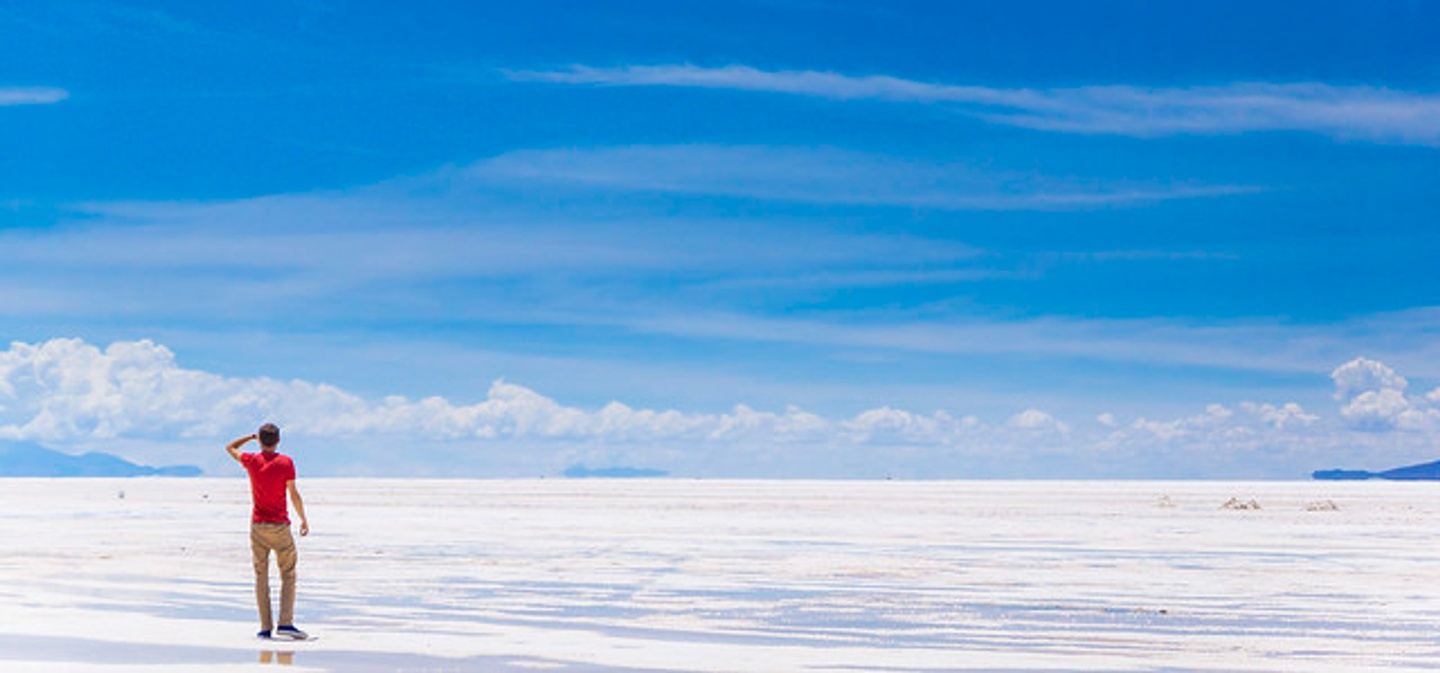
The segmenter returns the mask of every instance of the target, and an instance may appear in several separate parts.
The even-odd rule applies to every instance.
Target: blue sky
[[[1439,311],[1440,11],[1431,3],[885,3],[813,1],[723,3],[264,3],[226,8],[183,3],[19,2],[0,8],[0,325],[13,345],[0,362],[0,435],[75,450],[104,446],[139,459],[220,465],[197,449],[272,417],[287,422],[320,473],[552,474],[572,462],[641,464],[699,476],[1071,476],[1290,477],[1343,461],[1369,467],[1430,457],[1440,435]],[[341,396],[307,405],[315,385]],[[605,416],[612,401],[633,413]]]

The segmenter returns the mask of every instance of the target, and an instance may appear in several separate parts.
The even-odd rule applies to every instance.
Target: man
[[[268,639],[272,637],[272,618],[269,585],[269,553],[274,550],[282,581],[279,625],[274,630],[275,636],[299,640],[307,639],[308,635],[294,626],[293,618],[295,597],[297,552],[291,532],[286,503],[287,491],[301,521],[300,536],[308,536],[309,529],[302,498],[295,484],[296,473],[293,461],[287,456],[278,453],[279,428],[267,422],[256,433],[232,441],[226,448],[227,452],[247,470],[251,486],[253,506],[250,538],[255,576],[255,591],[261,626],[258,637]],[[261,453],[240,453],[239,448],[257,438],[261,447]]]

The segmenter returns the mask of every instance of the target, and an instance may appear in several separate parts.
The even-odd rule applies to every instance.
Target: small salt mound
[[[1169,495],[1161,495],[1157,501],[1156,507],[1163,508],[1174,508],[1176,505]]]
[[[1242,501],[1237,498],[1233,497],[1221,505],[1221,509],[1234,510],[1258,510],[1262,508],[1256,500],[1252,499],[1248,501]]]
[[[1306,511],[1316,512],[1325,511],[1339,511],[1338,505],[1331,500],[1327,500],[1308,502],[1304,507]]]

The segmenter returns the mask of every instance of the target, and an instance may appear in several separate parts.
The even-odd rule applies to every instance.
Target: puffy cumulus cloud
[[[1248,402],[1241,403],[1241,410],[1253,415],[1262,422],[1276,429],[1310,426],[1320,420],[1318,415],[1307,413],[1299,404],[1292,402],[1278,405]]]
[[[1022,411],[1010,417],[1006,423],[1006,427],[1024,431],[1053,432],[1063,434],[1069,432],[1069,426],[1049,414],[1037,409],[1031,408]]]
[[[1212,404],[1199,413],[1171,418],[1138,417],[1126,424],[1108,411],[1078,429],[1041,409],[1025,408],[997,425],[940,409],[926,414],[886,405],[845,417],[826,417],[792,406],[776,411],[737,405],[722,414],[639,408],[615,401],[594,409],[569,406],[525,386],[499,380],[474,403],[457,403],[442,397],[362,397],[332,385],[301,380],[231,377],[181,366],[172,350],[151,341],[125,341],[101,347],[76,339],[57,339],[37,344],[15,343],[0,353],[0,439],[22,439],[76,447],[155,443],[178,445],[229,438],[268,420],[280,423],[291,436],[344,440],[348,446],[383,446],[398,436],[435,452],[424,466],[479,465],[471,456],[483,453],[485,469],[504,464],[512,471],[592,456],[677,466],[697,474],[814,475],[854,476],[896,469],[929,476],[1293,476],[1327,464],[1388,463],[1426,454],[1440,429],[1440,393],[1406,396],[1407,381],[1381,362],[1359,359],[1338,367],[1333,375],[1340,398],[1339,412],[1328,419],[1293,402]],[[327,457],[334,471],[350,469],[344,455]],[[370,460],[391,460],[387,452],[370,454]],[[1376,433],[1393,430],[1407,431],[1396,438]]]
[[[1330,376],[1335,385],[1335,398],[1341,400],[1348,400],[1369,391],[1384,390],[1394,390],[1403,392],[1408,386],[1408,381],[1384,363],[1363,357],[1357,357],[1339,366],[1331,372]]]
[[[1424,396],[1412,396],[1405,394],[1410,382],[1382,362],[1362,357],[1358,357],[1332,370],[1331,377],[1335,384],[1335,397],[1343,403],[1340,411],[1341,417],[1357,429],[1379,432],[1393,430],[1423,430],[1440,427],[1440,397],[1435,390]]]
[[[986,427],[976,416],[956,417],[942,410],[926,415],[886,406],[861,412],[854,417],[841,423],[841,427],[852,441],[892,444],[942,444],[953,443]]]
[[[1132,440],[1203,444],[1215,448],[1255,445],[1264,442],[1283,443],[1314,438],[1313,426],[1321,422],[1321,416],[1307,412],[1299,403],[1289,402],[1281,404],[1259,403],[1246,401],[1233,408],[1219,404],[1206,405],[1203,413],[1171,419],[1157,419],[1139,418],[1114,437]]]
[[[0,354],[0,437],[63,440],[87,437],[108,438],[129,434],[162,435],[213,434],[216,421],[242,415],[265,415],[276,400],[285,396],[289,385],[266,379],[255,379],[242,389],[230,388],[221,376],[176,367],[173,352],[149,341],[115,343],[103,350],[74,339],[58,339],[35,345],[16,343]],[[323,395],[330,391],[312,390]]]
[[[393,395],[372,402],[328,384],[263,378],[234,378],[181,367],[170,349],[150,341],[118,342],[103,348],[75,339],[57,339],[38,344],[15,343],[0,354],[0,437],[64,443],[123,437],[156,438],[215,437],[239,432],[271,419],[297,435],[338,438],[380,434],[401,434],[439,441],[471,439],[590,440],[616,444],[643,444],[667,441],[776,444],[855,443],[945,445],[985,428],[974,416],[957,417],[941,410],[928,415],[887,407],[863,411],[849,419],[831,420],[791,405],[780,412],[757,410],[742,404],[719,414],[633,408],[613,401],[594,411],[568,406],[524,386],[496,380],[482,401],[459,405],[439,396],[414,400]],[[1037,410],[1028,410],[1020,427],[1065,428],[1064,424]]]
[[[694,419],[704,428],[706,440],[736,440],[758,438],[768,438],[787,441],[816,441],[825,437],[831,429],[832,423],[816,415],[793,406],[788,407],[783,413],[758,411],[742,404],[734,407],[731,413],[717,416],[707,415],[693,415],[687,417]],[[678,412],[664,412],[681,416]]]
[[[1351,399],[1341,410],[1342,415],[1357,426],[1376,429],[1385,429],[1394,426],[1399,416],[1410,410],[1410,405],[1403,393],[1394,389],[1381,389],[1362,392]]]
[[[484,401],[461,406],[438,396],[414,400],[392,395],[373,403],[331,385],[264,378],[230,378],[178,366],[172,351],[151,341],[117,342],[103,349],[75,339],[58,339],[39,344],[16,343],[0,354],[0,437],[60,441],[121,437],[207,437],[248,427],[271,418],[304,435],[341,437],[378,433],[406,433],[434,439],[521,437],[536,438],[603,438],[636,441],[683,437],[734,440],[760,435],[780,440],[803,439],[825,429],[824,420],[794,407],[782,413],[758,412],[742,405],[727,414],[686,414],[671,410],[635,409],[615,401],[594,412],[565,406],[531,389],[503,381],[493,382]]]
[[[1198,435],[1233,437],[1250,433],[1249,429],[1231,422],[1235,414],[1231,409],[1219,404],[1209,404],[1203,414],[1166,420],[1154,420],[1142,417],[1134,421],[1128,428],[1134,434],[1147,435],[1152,438],[1166,441]]]
[[[1202,413],[1172,418],[1139,418],[1127,425],[1118,427],[1096,446],[1142,446],[1150,449],[1191,447],[1197,451],[1222,452],[1227,450],[1280,451],[1298,450],[1312,452],[1317,456],[1332,454],[1351,460],[1366,460],[1353,452],[1360,446],[1389,450],[1403,446],[1416,452],[1435,439],[1433,432],[1440,431],[1440,395],[1406,395],[1410,381],[1381,361],[1358,357],[1335,368],[1331,373],[1340,412],[1327,418],[1294,402],[1278,403],[1244,402],[1234,405],[1210,404]],[[1414,434],[1403,442],[1389,441],[1392,449],[1387,449],[1374,434],[1402,430]]]

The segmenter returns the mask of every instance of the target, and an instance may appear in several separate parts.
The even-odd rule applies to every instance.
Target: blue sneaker
[[[272,639],[271,631],[267,630],[262,630],[257,632],[256,637],[260,639]]]
[[[308,640],[308,634],[292,625],[281,625],[276,628],[275,635],[278,637],[283,637],[295,640]]]

